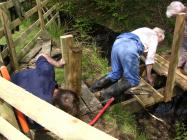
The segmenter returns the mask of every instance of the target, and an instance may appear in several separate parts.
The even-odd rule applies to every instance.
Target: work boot
[[[102,90],[101,91],[96,93],[95,95],[98,99],[99,96],[99,99],[103,100],[107,100],[111,98],[111,97],[115,97],[114,98],[120,95],[133,86],[131,86],[131,85],[127,80],[123,79],[121,80],[107,88]]]
[[[111,82],[113,81],[108,77],[106,75],[102,77],[98,80],[96,80],[94,84],[90,87],[90,91],[93,92],[93,93],[98,91],[109,86],[115,82]]]

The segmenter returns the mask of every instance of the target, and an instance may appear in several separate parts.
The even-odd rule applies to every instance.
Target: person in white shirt
[[[111,57],[111,61],[112,71],[110,72],[105,76],[96,81],[91,87],[90,89],[92,92],[96,92],[96,96],[104,100],[113,97],[120,95],[123,92],[130,88],[138,85],[140,81],[139,71],[140,55],[145,54],[146,54],[146,58],[145,63],[146,65],[147,79],[150,84],[153,84],[153,79],[151,73],[152,67],[154,63],[154,59],[158,44],[159,43],[164,40],[165,35],[163,30],[157,27],[156,27],[152,29],[145,27],[141,28],[140,28],[128,33],[123,33],[118,36],[115,41],[112,48]],[[123,77],[122,80],[118,80],[122,77]]]
[[[181,72],[186,75],[187,75],[187,16],[185,19],[185,24],[184,33],[183,42],[182,40],[181,45],[179,53],[179,58],[178,67],[181,68]],[[172,1],[168,7],[167,6],[166,16],[169,18],[173,16],[175,16],[180,13],[184,13],[187,14],[187,7],[183,5],[180,1],[173,1],[173,3]]]

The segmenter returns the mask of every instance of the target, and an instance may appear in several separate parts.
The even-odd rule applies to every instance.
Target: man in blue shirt
[[[62,59],[58,61],[57,61],[53,59],[49,56],[45,54],[41,54],[38,58],[36,62],[36,68],[32,69],[26,69],[19,72],[13,74],[11,78],[12,82],[28,91],[34,95],[48,102],[49,103],[53,104],[61,109],[74,116],[78,115],[78,106],[79,108],[78,102],[78,98],[77,98],[75,93],[71,91],[62,89],[58,87],[55,78],[54,66],[57,67],[63,67],[65,63],[66,62]]]

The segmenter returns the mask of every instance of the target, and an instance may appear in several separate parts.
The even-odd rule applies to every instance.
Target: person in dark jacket
[[[15,73],[11,76],[12,82],[28,91],[32,94],[48,102],[49,103],[54,105],[74,116],[78,116],[79,106],[78,98],[74,92],[60,88],[57,84],[55,80],[55,76],[54,67],[58,67],[62,68],[66,62],[62,59],[58,61],[57,61],[45,54],[41,54],[38,58],[36,62],[36,67],[31,69],[26,69]]]

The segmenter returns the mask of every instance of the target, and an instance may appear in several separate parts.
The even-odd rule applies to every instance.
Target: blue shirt
[[[36,62],[36,68],[32,69],[27,69],[16,73],[12,75],[12,82],[21,87],[25,89],[34,95],[50,103],[52,103],[53,99],[52,95],[56,85],[55,78],[54,67],[47,61],[45,57],[41,56],[40,56]]]

